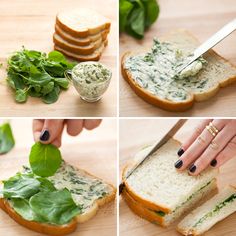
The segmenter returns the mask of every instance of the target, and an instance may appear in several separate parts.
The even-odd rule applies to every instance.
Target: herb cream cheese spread
[[[188,90],[195,89],[201,91],[204,87],[207,82],[207,78],[199,80],[198,75],[203,67],[208,63],[201,57],[190,65],[180,73],[180,75],[173,77],[181,66],[183,66],[186,61],[191,55],[189,55],[184,51],[180,50],[176,48],[172,44],[165,42],[160,42],[154,38],[153,46],[150,52],[145,53],[132,56],[128,56],[125,60],[124,64],[124,68],[128,71],[134,81],[142,88],[146,90],[153,95],[172,101],[176,102],[186,100],[190,95]]]
[[[89,102],[91,102],[99,100],[108,87],[111,77],[112,74],[110,70],[100,63],[90,61],[92,62],[83,62],[74,67],[72,71],[72,76],[74,85],[77,90],[82,98],[83,99]]]

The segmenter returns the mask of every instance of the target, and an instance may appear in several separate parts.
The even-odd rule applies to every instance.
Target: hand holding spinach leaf
[[[11,128],[10,124],[8,123],[6,123],[0,126],[0,154],[6,153],[8,152],[14,147],[15,143]]]
[[[65,78],[64,73],[67,69],[72,69],[76,63],[71,63],[67,61],[63,54],[57,51],[53,51],[48,54],[37,51],[22,49],[22,50],[14,53],[8,60],[8,69],[7,80],[9,84],[15,91],[15,100],[20,103],[26,102],[28,97],[29,96],[42,98],[43,101],[48,104],[56,102],[59,96],[61,89],[67,89],[69,85],[69,81]]]
[[[60,150],[55,146],[51,144],[43,144],[39,142],[37,142],[32,146],[29,159],[31,168],[34,174],[38,175],[39,176],[46,177],[54,175],[57,170],[60,166],[62,161]]]
[[[144,37],[144,33],[146,29],[152,25],[156,20],[159,14],[159,6],[156,0],[119,0],[119,26],[120,32],[125,32],[136,38],[140,39]]]

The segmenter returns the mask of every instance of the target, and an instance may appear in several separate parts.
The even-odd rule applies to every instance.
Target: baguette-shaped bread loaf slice
[[[208,201],[194,210],[188,215],[178,224],[177,229],[182,234],[187,236],[194,235],[194,236],[203,234],[204,232],[208,230],[214,225],[236,211],[236,188],[231,186],[227,186],[221,191],[216,195]]]
[[[54,185],[57,190],[67,188],[71,192],[74,202],[79,205],[83,205],[82,213],[76,216],[72,221],[65,225],[57,225],[35,222],[37,221],[30,221],[26,220],[13,209],[9,200],[4,198],[0,194],[0,207],[14,220],[19,224],[27,228],[37,232],[56,236],[65,235],[71,233],[76,230],[78,223],[82,223],[89,220],[96,214],[100,207],[109,202],[115,199],[116,193],[116,189],[110,184],[98,178],[83,170],[70,165],[64,162],[63,164],[54,176],[48,178]],[[99,194],[92,194],[95,187]],[[3,189],[3,184],[0,185],[0,190]],[[24,171],[28,171],[29,169],[25,167]],[[71,182],[71,178],[73,178],[74,182]],[[80,190],[79,194],[76,189]],[[83,192],[82,190],[83,194],[80,193],[82,188]]]
[[[89,36],[84,38],[82,37],[76,37],[72,36],[63,30],[57,25],[55,25],[55,30],[56,34],[60,35],[64,40],[72,44],[79,46],[83,46],[90,45],[94,43],[99,40],[105,41],[109,32],[109,29],[105,30],[102,31],[94,35]]]
[[[108,29],[109,31],[111,25],[110,20],[95,11],[91,9],[81,8],[77,8],[79,9],[75,9],[68,11],[59,12],[56,18],[56,24],[63,30],[69,34],[76,37],[86,37],[90,35],[94,35],[101,32],[102,31]]]
[[[149,221],[152,223],[158,224],[164,227],[168,226],[176,220],[183,214],[186,212],[190,211],[196,204],[199,201],[213,192],[217,189],[216,180],[217,179],[213,179],[210,183],[209,185],[199,191],[180,207],[173,212],[169,213],[166,213],[166,214],[161,211],[156,211],[146,208],[142,203],[135,200],[132,197],[127,191],[126,189],[123,190],[122,195],[126,201],[131,210],[140,217]]]
[[[73,52],[68,51],[67,49],[56,44],[54,45],[54,49],[73,59],[80,61],[98,61],[100,59],[106,45],[107,45],[108,41],[104,41],[100,47],[98,48],[92,53],[88,55],[83,55]]]
[[[128,52],[123,55],[121,63],[121,70],[124,78],[135,92],[139,96],[147,102],[166,110],[173,111],[184,111],[192,107],[195,101],[200,102],[208,99],[216,94],[220,87],[224,87],[236,81],[236,67],[213,51],[214,50],[210,50],[203,56],[207,63],[199,73],[195,76],[191,76],[186,78],[173,80],[171,72],[168,79],[164,84],[161,75],[160,80],[158,79],[159,75],[155,75],[155,78],[150,77],[157,87],[157,91],[153,92],[147,87],[138,80],[140,78],[145,80],[145,76],[151,71],[149,68],[147,62],[147,67],[141,66],[137,63],[141,62],[137,58],[142,58],[148,52]],[[184,30],[177,30],[160,39],[163,42],[170,44],[173,50],[176,50],[177,55],[179,49],[185,55],[192,53],[199,43],[191,34]],[[167,70],[166,65],[157,61],[156,63],[158,70]],[[134,62],[131,70],[127,64],[130,59]],[[134,67],[135,63],[137,64],[136,69]]]
[[[156,211],[160,210],[166,213],[169,213],[174,211],[183,205],[191,196],[205,187],[215,178],[218,172],[218,169],[209,168],[197,176],[190,176],[187,171],[179,171],[173,166],[178,159],[177,151],[178,151],[181,145],[177,140],[171,139],[162,146],[136,169],[128,179],[125,179],[125,186],[128,192],[132,197],[132,198],[141,203],[147,208]],[[136,161],[144,156],[149,151],[151,147],[148,147],[138,152],[133,163],[125,168],[123,171],[123,178],[129,169]]]
[[[69,52],[70,52],[82,55],[87,55],[91,54],[98,48],[102,45],[104,41],[101,40],[103,39],[100,39],[89,45],[83,46],[73,45],[75,44],[70,43],[65,40],[59,35],[56,33],[54,33],[53,38],[54,43],[60,47],[64,48],[65,49]]]

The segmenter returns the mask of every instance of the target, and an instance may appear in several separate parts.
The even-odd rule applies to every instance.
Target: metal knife
[[[186,121],[188,119],[180,119],[174,124],[162,138],[155,143],[150,151],[143,157],[129,170],[121,183],[120,182],[119,189],[119,196],[123,190],[124,186],[124,181],[128,179],[135,170],[146,160],[156,151],[165,143],[172,137],[176,134],[176,133],[183,125]]]
[[[217,44],[230,34],[235,30],[236,30],[236,18],[227,24],[217,32],[201,45],[194,51],[193,55],[190,60],[189,60],[179,69],[178,70],[176,74],[178,75],[183,70],[197,59],[206,52]]]

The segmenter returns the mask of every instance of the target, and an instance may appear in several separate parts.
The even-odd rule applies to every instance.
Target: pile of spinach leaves
[[[0,126],[0,154],[3,154],[8,152],[14,147],[15,143],[15,142],[11,127],[9,123],[5,123]]]
[[[4,198],[8,200],[10,204],[18,214],[22,216],[25,220],[34,221],[51,224],[61,225],[69,223],[75,216],[81,213],[81,206],[77,206],[73,200],[70,191],[67,189],[57,190],[51,182],[46,178],[41,177],[34,175],[30,170],[25,173],[18,173],[4,182],[3,193]]]
[[[67,61],[63,54],[57,51],[53,51],[48,54],[37,51],[31,50],[27,50],[23,47],[21,51],[16,52],[8,59],[7,78],[8,83],[15,91],[15,99],[18,103],[22,103],[27,101],[28,96],[37,97],[42,98],[43,102],[50,104],[56,102],[58,99],[61,89],[67,89],[69,85],[69,81],[65,78],[64,73],[67,69],[72,69],[76,63],[71,63]]]
[[[148,28],[155,22],[159,15],[159,5],[157,1],[155,0],[119,0],[119,28],[120,32],[125,32],[134,37],[140,39],[144,37],[144,33],[147,28]]]

